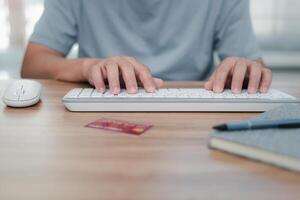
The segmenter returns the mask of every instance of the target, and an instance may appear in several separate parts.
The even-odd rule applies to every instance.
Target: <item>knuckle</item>
[[[109,59],[105,61],[104,65],[109,66],[113,66],[117,65],[117,60],[113,59]]]
[[[139,71],[139,73],[143,76],[149,76],[151,73],[149,69],[150,68],[145,67],[143,69],[142,67]]]
[[[113,57],[115,61],[116,59],[118,61],[122,59],[122,56],[115,56]]]
[[[127,63],[123,60],[121,59],[117,61],[118,64],[121,68],[127,65]]]
[[[106,58],[106,63],[117,63],[120,59],[122,57],[118,56],[114,56],[112,57],[111,57],[107,59]]]
[[[263,64],[259,62],[257,62],[258,66],[262,69],[264,68]]]
[[[254,73],[256,73],[260,71],[261,72],[262,71],[262,67],[257,63],[256,62],[252,62],[250,65],[250,70]]]
[[[118,59],[119,62],[127,62],[127,56],[119,56]]]
[[[125,60],[121,60],[117,63],[119,63],[119,67],[124,70],[128,70],[132,68],[132,65],[128,62]]]
[[[97,61],[96,65],[102,67],[102,66],[104,62],[104,60],[100,60],[98,61]]]
[[[236,57],[228,57],[223,61],[230,63],[234,63],[238,61],[238,58]]]
[[[245,64],[247,62],[243,59],[238,59],[237,61],[236,59],[236,64],[240,66]]]
[[[267,74],[273,75],[272,74],[272,70],[266,67],[263,69]]]
[[[111,59],[106,59],[104,63],[104,65],[108,66],[106,65],[112,65],[110,64],[114,63],[112,59],[110,58]]]
[[[254,67],[256,67],[262,69],[263,67],[264,66],[260,63],[255,61],[254,63],[253,61],[251,65]]]
[[[225,70],[221,67],[219,67],[216,71],[216,75],[214,76],[218,77],[226,75],[226,74]]]
[[[131,62],[136,62],[137,61],[136,58],[129,56],[127,56],[124,58]]]
[[[91,66],[97,64],[98,61],[99,63],[99,59],[83,59],[82,61],[82,65],[85,66]]]
[[[151,77],[150,73],[149,73],[146,71],[140,71],[139,76],[143,79],[147,79]]]

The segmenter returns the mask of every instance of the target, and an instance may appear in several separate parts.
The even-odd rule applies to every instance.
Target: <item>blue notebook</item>
[[[300,172],[300,128],[293,128],[291,129],[273,129],[255,130],[223,132],[217,131],[210,134],[209,147],[237,155],[274,165],[280,167]],[[300,104],[292,104],[290,105],[285,105],[265,113],[257,117],[251,120],[269,120],[290,119],[300,119]]]

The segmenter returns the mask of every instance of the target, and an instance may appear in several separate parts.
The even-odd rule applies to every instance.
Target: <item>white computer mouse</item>
[[[33,106],[39,102],[41,96],[42,86],[39,82],[30,80],[28,80],[22,79],[24,80],[19,80],[15,81],[8,86],[4,93],[3,97],[3,101],[7,106],[20,108],[25,107]]]

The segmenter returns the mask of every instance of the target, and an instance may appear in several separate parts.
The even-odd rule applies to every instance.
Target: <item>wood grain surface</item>
[[[74,113],[66,111],[61,101],[67,91],[75,87],[84,87],[84,84],[65,83],[47,80],[40,80],[44,87],[42,101],[37,106],[24,109],[8,108],[0,101],[0,200],[23,199],[55,200],[80,199],[110,199],[139,200],[146,199],[153,200],[161,199],[165,200],[188,199],[263,199],[300,199],[300,174],[295,173],[220,152],[207,149],[208,135],[213,125],[228,121],[245,119],[258,115],[258,113]],[[151,124],[155,126],[145,134],[139,137],[99,130],[84,128],[86,124],[102,117],[141,123]],[[300,97],[300,87],[299,74],[286,76],[275,77],[274,87]],[[202,82],[168,82],[165,87],[202,87]],[[0,81],[0,95],[2,96],[4,89],[11,81]]]

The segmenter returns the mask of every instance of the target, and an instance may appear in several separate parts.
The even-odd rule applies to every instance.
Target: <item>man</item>
[[[260,54],[252,28],[249,11],[249,0],[100,0],[45,0],[45,11],[36,26],[27,48],[22,69],[22,76],[33,78],[52,78],[65,81],[87,81],[94,86],[101,92],[105,92],[105,83],[107,82],[112,93],[118,94],[123,84],[129,93],[136,93],[139,84],[149,92],[153,92],[162,86],[163,80],[201,80],[207,76],[213,65],[213,51],[217,52],[222,62],[204,85],[206,89],[219,93],[223,91],[225,87],[230,87],[234,93],[240,93],[242,87],[246,85],[249,93],[267,92],[271,84],[272,74],[270,70],[264,66]],[[75,42],[79,44],[79,59],[69,59],[65,58]]]

